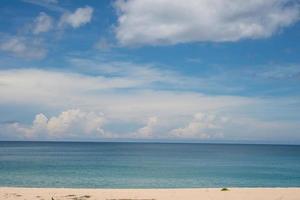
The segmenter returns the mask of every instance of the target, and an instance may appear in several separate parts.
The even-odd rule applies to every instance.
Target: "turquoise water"
[[[268,145],[243,145],[221,144],[177,144],[155,143],[78,143],[56,142],[0,142],[0,186],[52,187],[114,188],[170,188],[193,187],[289,187],[300,186],[300,146]]]

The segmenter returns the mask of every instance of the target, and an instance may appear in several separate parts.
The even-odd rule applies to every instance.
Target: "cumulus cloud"
[[[18,123],[13,123],[8,126],[8,130],[18,135],[19,137],[28,139],[45,138],[43,139],[51,138],[51,139],[84,137],[89,138],[103,138],[107,136],[102,128],[105,122],[105,119],[102,113],[89,112],[85,112],[78,109],[72,109],[61,112],[58,116],[54,116],[49,118],[42,113],[36,115],[32,125],[28,126]]]
[[[222,133],[226,139],[238,138],[238,139],[267,137],[266,132],[279,138],[284,138],[286,133],[296,138],[295,132],[298,122],[298,111],[299,98],[288,98],[264,99],[252,97],[210,95],[192,91],[178,91],[162,89],[145,89],[145,85],[151,85],[155,79],[148,70],[144,74],[147,78],[141,82],[142,71],[138,72],[141,77],[129,76],[127,70],[123,71],[117,67],[111,71],[107,70],[105,75],[87,75],[73,73],[32,69],[0,70],[0,109],[9,107],[14,114],[13,118],[2,113],[0,121],[22,121],[18,123],[11,123],[0,126],[0,138],[25,138],[50,139],[77,138],[81,137],[86,139],[95,137],[100,138],[160,138],[213,139],[222,137]],[[62,113],[55,116],[48,116],[44,114],[37,114],[31,125],[25,125],[23,116],[33,116],[33,113],[41,113],[47,113]],[[284,124],[280,119],[285,119],[295,117],[294,121]],[[240,132],[240,130],[249,130],[253,126],[252,131],[247,131]],[[243,118],[253,119],[240,121]],[[225,116],[232,120],[226,121]],[[78,108],[72,111],[68,108]],[[277,121],[272,120],[274,117]]]
[[[132,133],[129,132],[121,134],[110,130],[105,125],[111,123],[119,123],[114,119],[105,118],[103,112],[96,112],[84,111],[80,109],[70,109],[62,112],[57,116],[48,117],[41,113],[36,115],[31,125],[15,122],[0,124],[0,138],[4,139],[13,140],[17,139],[21,140],[25,139],[30,140],[70,140],[83,139],[87,140],[116,139],[190,139],[197,141],[213,139],[234,141],[258,141],[273,142],[271,141],[292,142],[288,139],[294,138],[299,141],[299,136],[294,134],[294,130],[300,129],[298,121],[280,121],[276,120],[270,121],[264,121],[253,118],[236,118],[233,120],[206,112],[197,113],[193,116],[191,121],[184,127],[178,127],[178,124],[173,124],[167,129],[162,129],[158,123],[158,117],[149,117],[144,127],[138,129]],[[165,118],[159,122],[164,123],[169,122],[169,119]],[[171,118],[179,119],[180,123],[183,121],[174,114]],[[133,121],[131,123],[137,123]]]
[[[45,57],[47,53],[47,51],[43,46],[41,40],[35,39],[29,39],[22,37],[5,37],[7,38],[3,38],[0,42],[0,50],[6,52],[16,55],[16,56],[31,59],[40,59]]]
[[[213,114],[203,113],[196,113],[193,118],[185,127],[181,128],[177,128],[171,131],[171,135],[176,137],[183,138],[196,138],[205,139],[218,138],[222,138],[222,129],[224,124],[227,120],[227,118],[218,116]]]
[[[221,1],[217,0],[188,0],[184,1],[180,0],[118,0],[115,5],[119,16],[116,31],[116,36],[119,42],[123,45],[141,45],[148,44],[153,45],[168,44],[172,44],[197,41],[211,41],[215,42],[234,41],[248,38],[252,39],[269,37],[283,28],[291,25],[299,20],[299,2],[290,0],[266,0],[262,1],[252,0],[247,1],[241,0],[225,0]]]
[[[41,12],[38,17],[34,20],[33,30],[33,34],[37,35],[38,34],[45,32],[47,32],[53,28],[53,20],[50,16],[43,12]]]
[[[89,6],[88,6],[81,8],[77,8],[73,13],[67,12],[66,12],[62,15],[60,19],[59,26],[62,27],[66,25],[68,25],[74,28],[78,28],[90,22],[92,18],[93,12],[93,8]]]
[[[156,126],[158,122],[158,118],[156,117],[150,117],[150,119],[149,117],[145,126],[137,130],[137,131],[134,135],[135,137],[140,138],[153,138],[154,134],[155,136],[154,129]]]

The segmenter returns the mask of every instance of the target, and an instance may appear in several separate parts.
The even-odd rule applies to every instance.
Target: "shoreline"
[[[101,188],[97,189],[91,188],[35,188],[13,187],[0,187],[0,200],[74,200],[128,200],[193,200],[235,200],[289,200],[295,200],[300,198],[300,187],[278,187],[274,188],[250,187],[241,188],[239,187],[231,188],[227,191],[221,191],[222,188],[186,188],[154,189],[105,189]]]
[[[21,186],[0,186],[0,190],[3,189],[47,189],[52,190],[50,189],[58,190],[62,189],[81,190],[188,190],[193,190],[212,189],[219,189],[221,190],[222,188],[233,189],[269,189],[300,189],[300,186],[285,186],[287,187],[279,186],[269,186],[263,187],[265,186],[252,187],[244,186],[246,187],[240,186],[242,187],[237,186],[239,187],[190,187],[166,188],[168,187],[164,188],[114,188],[88,187],[84,188],[86,187],[37,187],[25,186],[27,187]]]

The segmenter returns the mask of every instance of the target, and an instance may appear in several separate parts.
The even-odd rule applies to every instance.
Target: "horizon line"
[[[186,141],[166,140],[103,140],[99,141],[85,140],[80,141],[78,140],[0,140],[0,143],[5,142],[25,142],[56,143],[129,143],[160,144],[203,144],[212,145],[216,144],[225,145],[277,145],[296,146],[300,146],[300,144],[298,143],[278,143],[274,142],[258,141],[210,141]]]

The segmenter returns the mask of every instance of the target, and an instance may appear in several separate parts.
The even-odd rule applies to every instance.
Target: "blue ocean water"
[[[116,188],[170,188],[205,187],[289,187],[300,186],[300,146],[268,145],[215,144],[132,143],[97,143],[63,142],[0,142],[0,186],[52,187]]]

